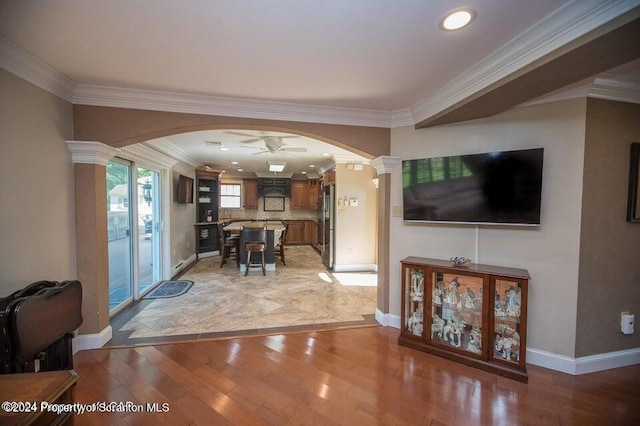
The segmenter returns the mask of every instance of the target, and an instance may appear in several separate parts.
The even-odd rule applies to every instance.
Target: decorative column
[[[109,317],[109,276],[108,253],[107,218],[106,167],[110,159],[116,155],[117,150],[100,142],[66,141],[74,164],[75,218],[76,241],[76,266],[78,279],[82,284],[83,292],[82,313],[84,321],[79,330],[79,335],[74,344],[75,351],[104,345],[112,336]]]
[[[400,163],[401,157],[381,156],[370,161],[371,166],[375,168],[378,174],[378,272],[377,301],[376,320],[383,325],[389,325],[387,318],[389,311],[389,282],[390,278],[389,269],[390,224],[391,210],[391,200],[390,196],[391,188],[391,173],[396,165]]]

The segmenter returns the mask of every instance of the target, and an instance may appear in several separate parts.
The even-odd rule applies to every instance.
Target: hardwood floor
[[[76,425],[219,424],[249,425],[258,424],[333,425],[407,424],[434,425],[573,425],[640,424],[640,365],[579,376],[572,376],[529,365],[529,384],[524,384],[397,345],[398,329],[376,326],[359,328],[225,339],[125,348],[82,351],[74,356],[74,367],[80,376],[76,390],[76,402],[81,403],[120,401],[138,404],[168,403],[168,411],[164,413],[86,413],[75,417]]]

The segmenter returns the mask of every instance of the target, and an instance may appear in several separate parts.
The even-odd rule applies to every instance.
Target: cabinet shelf
[[[526,303],[529,275],[527,270],[474,264],[463,267],[457,267],[444,260],[410,257],[402,260],[402,313],[403,323],[399,343],[518,380],[527,382],[525,357],[526,353]]]

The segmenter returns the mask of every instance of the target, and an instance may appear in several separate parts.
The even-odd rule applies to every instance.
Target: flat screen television
[[[183,175],[179,175],[178,181],[177,192],[177,200],[178,204],[189,204],[193,203],[194,179]]]
[[[540,226],[541,196],[544,148],[531,149],[408,160],[402,160],[403,198],[403,215],[405,221],[523,225]]]

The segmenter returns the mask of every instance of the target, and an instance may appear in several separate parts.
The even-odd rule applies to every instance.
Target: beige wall
[[[170,258],[172,273],[177,266],[188,259],[195,254],[195,230],[194,225],[196,217],[195,201],[190,204],[177,204],[177,190],[179,175],[182,175],[193,178],[195,183],[195,168],[184,163],[178,163],[171,168],[170,173],[170,186],[169,190],[170,204],[170,249],[171,253]]]
[[[347,168],[347,164],[336,164],[336,208],[335,229],[336,241],[335,270],[355,270],[359,269],[371,270],[365,266],[372,266],[376,264],[377,216],[377,192],[372,180],[377,175],[374,169],[368,165],[364,165],[361,171]],[[352,207],[347,204],[340,205],[339,200],[342,199],[344,204],[344,197],[358,200],[358,207]]]
[[[392,129],[392,155],[408,159],[541,147],[545,147],[541,220],[543,225],[537,228],[485,226],[478,227],[478,245],[476,258],[476,227],[472,225],[441,225],[404,223],[401,217],[391,217],[390,266],[390,309],[392,314],[400,316],[400,260],[409,255],[447,259],[455,255],[469,257],[475,262],[528,269],[532,277],[529,292],[527,343],[529,347],[571,357],[574,356],[578,286],[581,201],[586,99],[513,109],[491,118],[419,130],[409,127]],[[392,172],[391,187],[391,206],[402,206],[401,166]]]
[[[75,140],[98,141],[116,147],[121,147],[164,136],[192,131],[212,129],[248,129],[282,131],[303,135],[321,140],[351,151],[368,158],[372,158],[382,155],[389,155],[390,129],[385,128],[328,124],[243,118],[131,109],[77,105],[73,106],[74,129]]]
[[[0,69],[0,198],[2,205],[0,212],[0,298],[32,282],[43,279],[60,281],[76,278],[75,249],[73,169],[70,154],[65,143],[72,135],[72,105],[5,71]]]
[[[640,347],[640,332],[630,336],[620,334],[620,313],[625,310],[640,315],[640,224],[626,222],[627,197],[629,170],[630,146],[632,142],[640,142],[640,105],[593,99],[589,99],[587,105],[587,119],[582,210],[577,331],[576,356],[586,356],[601,353]]]

